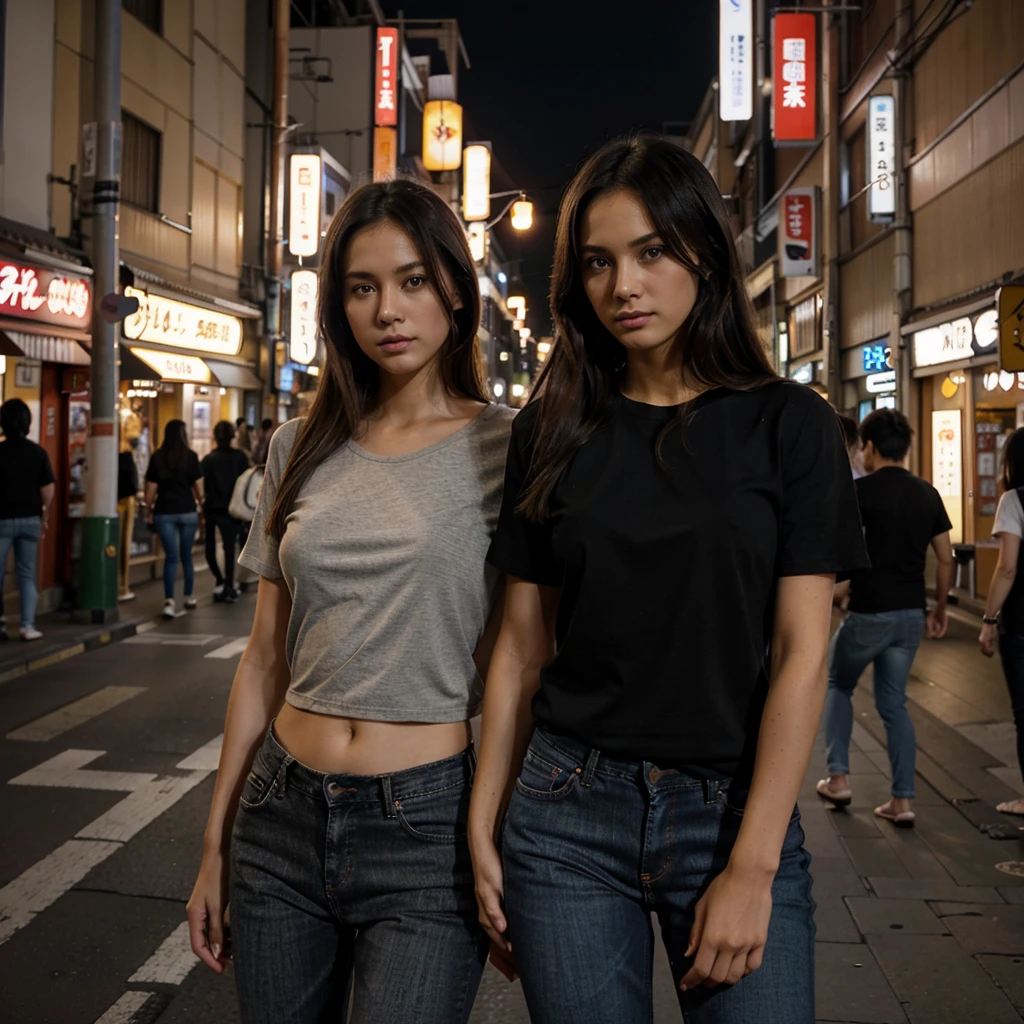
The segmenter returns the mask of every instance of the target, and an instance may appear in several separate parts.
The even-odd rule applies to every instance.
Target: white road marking
[[[129,795],[48,856],[39,861],[0,889],[0,946],[86,876],[92,868],[123,847],[125,843],[209,776],[210,771],[193,771],[186,775],[161,778],[143,773],[87,771],[82,767],[103,755],[102,751],[69,750],[12,780],[8,784],[79,787],[130,791]],[[131,1020],[130,1015],[100,1018],[106,1023]],[[189,757],[207,751],[211,744],[207,742]],[[122,1004],[120,1000],[106,1012],[113,1013]]]
[[[152,993],[141,991],[128,991],[123,994],[94,1024],[130,1024],[138,1011],[145,1005]]]
[[[140,623],[136,628],[136,634],[142,634],[157,628],[158,624],[154,619]]]
[[[85,877],[90,870],[122,847],[118,842],[92,842],[72,839],[32,866],[0,890],[0,945]]]
[[[248,643],[249,637],[240,637],[232,640],[226,644],[206,654],[205,658],[222,659],[231,659],[241,654],[245,649]]]
[[[144,645],[151,646],[155,645],[172,646],[205,646],[220,638],[223,634],[190,634],[167,637],[163,635],[146,633],[127,638],[121,642],[125,644]]]
[[[189,973],[200,961],[191,949],[188,921],[183,921],[167,938],[149,959],[128,979],[130,983],[154,983],[174,985],[180,985]]]
[[[176,765],[177,769],[193,771],[214,771],[218,770],[223,737],[222,733]]]
[[[107,686],[24,725],[7,734],[6,739],[36,742],[47,742],[66,732],[146,691],[147,687],[129,686]]]
[[[10,785],[61,787],[131,792],[157,779],[155,774],[147,773],[82,770],[85,765],[103,756],[106,751],[69,749],[19,776],[8,780]]]

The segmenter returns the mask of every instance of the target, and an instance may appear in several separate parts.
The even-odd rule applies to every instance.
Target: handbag
[[[254,466],[244,471],[235,482],[228,510],[231,517],[241,521],[251,523],[254,519],[259,500],[260,491],[264,475],[264,466]]]

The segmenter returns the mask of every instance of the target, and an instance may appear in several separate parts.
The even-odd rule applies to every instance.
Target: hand
[[[995,644],[997,636],[997,627],[992,624],[983,624],[978,640],[980,651],[983,655],[990,658],[994,656],[995,652]]]
[[[479,915],[479,921],[492,943],[492,964],[496,953],[507,962],[515,963],[510,958],[512,947],[507,938],[507,919],[502,909],[503,893],[503,869],[500,855],[491,835],[476,839],[471,833],[469,840],[470,852],[472,858]],[[495,966],[508,977],[508,973],[496,962]]]
[[[193,891],[186,908],[192,951],[208,966],[218,974],[223,973],[226,960],[230,958],[230,932],[229,915],[226,903],[228,884],[228,867],[223,854],[217,853],[204,856]]]
[[[514,954],[509,950],[503,948],[492,942],[489,955],[489,962],[511,983],[519,979],[518,966]]]
[[[45,538],[47,534],[49,527],[49,515],[45,513],[42,517],[41,526],[41,538]]]
[[[683,992],[700,984],[708,987],[735,983],[761,966],[772,906],[771,886],[773,874],[765,871],[757,873],[737,870],[731,863],[711,883],[696,905],[694,922],[685,957],[693,957],[693,964],[679,984]]]
[[[940,639],[945,636],[948,626],[948,615],[945,609],[936,609],[928,612],[926,623],[928,637],[932,639]]]

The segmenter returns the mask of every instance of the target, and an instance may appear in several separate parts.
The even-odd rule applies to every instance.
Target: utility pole
[[[273,378],[276,367],[276,347],[281,335],[281,304],[283,251],[284,164],[285,148],[284,144],[288,113],[288,73],[290,0],[275,0],[273,26],[273,81],[271,150],[270,171],[271,176],[269,220],[267,242],[267,261],[265,330],[268,352],[268,370],[264,390],[264,415],[267,415],[273,388]],[[273,418],[277,420],[276,408]]]
[[[840,157],[839,153],[841,110],[839,87],[840,25],[838,15],[823,13],[822,65],[822,87],[825,111],[822,203],[824,276],[823,321],[824,359],[829,400],[839,409],[844,408],[841,361],[839,244],[840,228]]]
[[[121,0],[96,0],[94,67],[95,118],[97,123],[97,164],[93,195],[93,242],[94,288],[90,382],[90,430],[87,445],[88,482],[78,586],[78,616],[98,623],[117,619],[118,520],[117,503],[118,427],[117,414],[119,346],[118,323],[111,323],[101,315],[101,299],[118,291],[119,267],[119,190],[121,166]]]

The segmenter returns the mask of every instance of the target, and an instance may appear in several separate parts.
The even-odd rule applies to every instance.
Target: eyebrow
[[[659,237],[660,233],[657,231],[653,231],[634,240],[629,243],[630,248],[638,247],[647,243],[654,239]],[[586,244],[581,247],[582,251],[596,251],[600,252],[607,251],[605,247],[591,244]]]
[[[425,264],[422,261],[418,260],[400,266],[394,269],[392,273],[396,275],[402,274],[417,268],[425,268]],[[352,270],[346,273],[344,279],[354,278],[361,279],[373,279],[377,276],[367,271]]]

